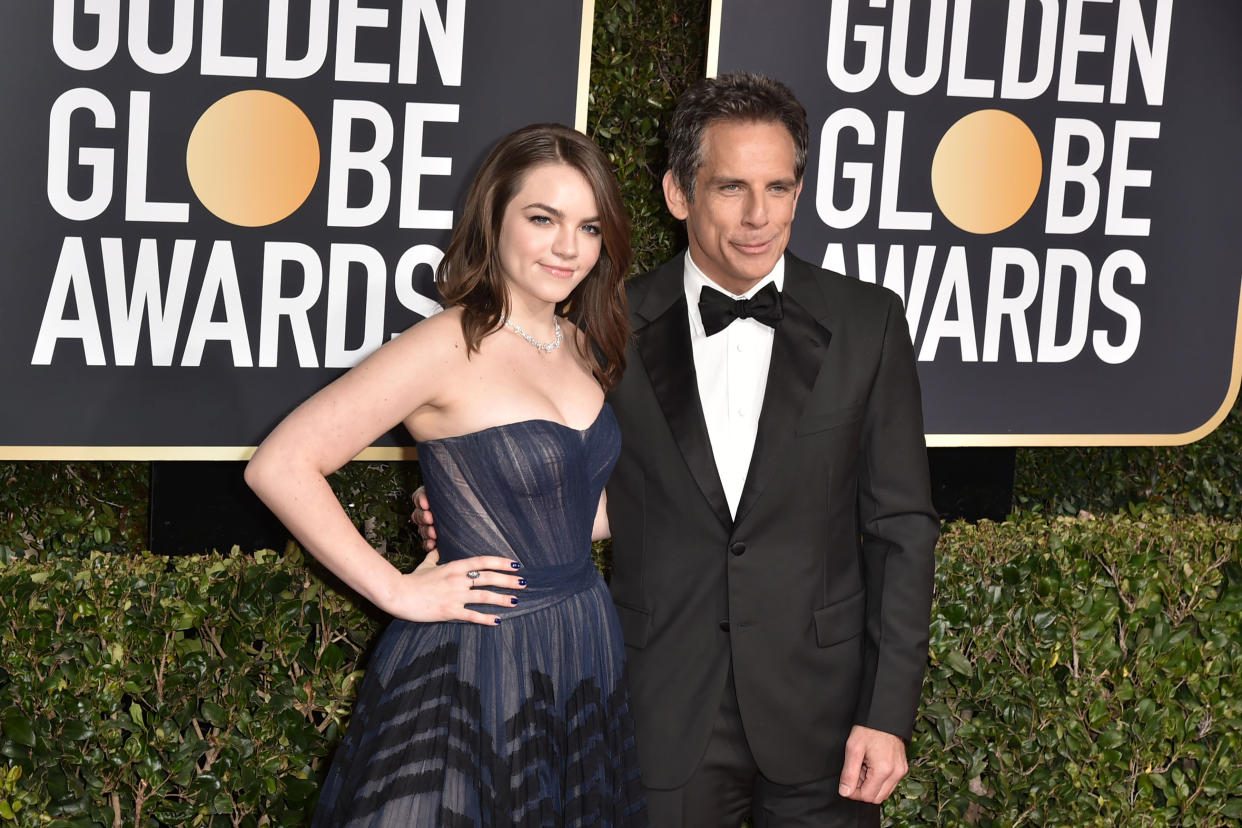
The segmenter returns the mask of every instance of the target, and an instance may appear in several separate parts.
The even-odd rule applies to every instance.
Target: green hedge
[[[653,267],[684,244],[684,234],[665,209],[659,186],[665,163],[664,124],[678,93],[704,73],[710,0],[597,0],[595,13],[587,130],[615,163],[632,218],[636,273]],[[1018,450],[1014,503],[1017,509],[1056,514],[1119,511],[1135,504],[1157,504],[1175,512],[1236,517],[1242,514],[1242,399],[1224,425],[1208,438],[1191,446],[1164,448],[1043,448]],[[0,560],[7,554],[52,555],[83,527],[106,531],[121,549],[146,547],[147,465],[143,463],[0,462]],[[359,504],[359,517],[369,519],[373,539],[389,548],[410,549],[412,541],[405,526],[405,505],[394,492],[407,491],[413,475],[404,465],[353,463],[337,475],[337,489],[348,502]],[[48,505],[65,511],[49,513]]]
[[[53,557],[65,550],[75,555],[80,545],[88,544],[105,552],[147,548],[149,477],[147,463],[94,463],[0,462],[0,563],[15,557]]]
[[[1223,423],[1203,440],[1187,446],[1153,447],[1030,448],[1017,451],[1014,498],[1016,508],[1058,514],[1130,510],[1135,504],[1144,504],[1183,514],[1200,514],[1235,518],[1242,517],[1242,394]]]
[[[254,553],[174,559],[93,552],[80,558],[60,557],[46,563],[11,562],[0,573],[0,825],[258,825],[303,825],[318,788],[317,772],[338,736],[360,675],[356,667],[378,624],[314,576],[299,554]]]
[[[1242,524],[1154,515],[1096,520],[1033,518],[1001,524],[948,526],[940,547],[930,673],[912,750],[912,772],[887,808],[898,825],[1223,826],[1242,821],[1242,641]],[[183,558],[87,553],[80,556],[7,563],[0,576],[0,825],[63,825],[166,825],[302,825],[356,687],[359,664],[379,624],[330,588],[296,551]]]
[[[939,545],[930,673],[913,746],[913,769],[890,810],[897,824],[1008,826],[1222,826],[1242,823],[1242,633],[1242,524],[1152,514],[1094,520],[1028,518],[1022,521],[952,526]]]

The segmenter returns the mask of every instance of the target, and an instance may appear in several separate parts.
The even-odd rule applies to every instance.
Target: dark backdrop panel
[[[1242,366],[1239,321],[1242,263],[1242,207],[1231,186],[1242,179],[1242,63],[1236,59],[1242,36],[1242,6],[1230,3],[1173,3],[1166,0],[1083,4],[1081,21],[1068,20],[1065,3],[1025,3],[1023,38],[1006,44],[1011,3],[871,3],[866,0],[791,0],[779,3],[722,0],[718,71],[757,70],[787,82],[807,107],[811,128],[811,153],[791,248],[809,261],[831,263],[859,277],[860,245],[874,245],[881,282],[892,245],[904,247],[905,277],[898,289],[907,299],[918,247],[935,248],[926,293],[912,330],[921,353],[952,248],[963,248],[971,312],[952,301],[946,318],[968,320],[978,349],[965,359],[960,339],[944,338],[934,356],[920,353],[927,431],[932,444],[1176,442],[1204,435],[1203,425],[1229,409]],[[960,118],[986,109],[1001,109],[1026,123],[1038,144],[1043,172],[1032,206],[1014,225],[983,235],[960,229],[941,212],[931,184],[931,165],[942,137]],[[1033,350],[1040,331],[1049,249],[1077,250],[1092,263],[1088,327],[1119,343],[1129,324],[1138,339],[1132,355],[1115,365],[1098,356],[1089,333],[1085,347],[1069,361],[1020,360],[1007,323],[995,361],[985,361],[983,350],[993,259],[1007,247],[1029,252],[1038,264],[1036,299],[1023,315]],[[1055,133],[1071,118],[1101,133],[1100,210],[1089,227],[1074,233],[1049,233],[1047,225]],[[1131,181],[1124,194],[1124,216],[1150,219],[1146,235],[1107,233],[1104,218],[1119,127],[1137,121],[1159,136],[1129,141],[1128,169],[1151,172],[1149,186]],[[843,163],[871,165],[870,208],[851,226],[830,226],[816,206],[821,181],[836,182],[834,205],[843,210],[855,195],[841,168]],[[1034,97],[1003,96],[1001,83],[1007,50],[1018,56],[1019,80],[1037,77],[1042,9],[1059,12],[1044,49],[1053,57],[1047,87]],[[1114,287],[1134,308],[1134,322],[1127,323],[1101,299],[1101,265],[1118,250],[1133,250],[1145,267],[1143,284],[1131,284],[1125,272]],[[895,35],[908,30],[905,71],[918,76],[931,58],[941,63],[934,85],[917,95],[900,92],[889,64]],[[897,209],[928,214],[926,230],[881,227],[882,172],[886,159],[900,171],[889,197]],[[1115,100],[1114,54],[1127,51],[1128,31],[1137,32],[1138,51],[1160,53],[1161,32],[1167,32],[1167,60],[1145,61],[1151,92],[1132,53],[1125,63],[1126,100]],[[875,128],[874,144],[864,144],[848,129],[838,144],[823,128],[833,112],[858,109]],[[829,43],[835,36],[845,45],[835,75],[861,75],[871,59],[879,63],[873,80],[837,84],[829,70]],[[1086,103],[1060,91],[1063,74],[1081,84],[1103,86],[1103,101]],[[1057,309],[1058,343],[1068,338],[1072,278],[1065,274]],[[965,95],[953,75],[993,84],[988,95]],[[1070,144],[1069,164],[1085,163],[1088,143],[1084,138]],[[1069,186],[1066,212],[1076,212],[1084,203],[1083,188]],[[945,11],[944,38],[930,37],[933,9]],[[1019,293],[1018,271],[1008,270],[1006,296]],[[823,171],[825,148],[837,147],[837,165]],[[886,127],[895,112],[904,124],[891,138]],[[902,8],[911,10],[908,28],[899,20]]]

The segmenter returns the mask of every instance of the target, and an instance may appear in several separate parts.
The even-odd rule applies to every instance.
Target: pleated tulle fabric
[[[520,560],[528,583],[515,608],[476,607],[503,616],[501,625],[392,622],[377,645],[346,733],[325,783],[313,826],[403,826],[646,826],[625,676],[623,644],[610,596],[590,557],[590,535],[600,494],[619,452],[619,430],[607,404],[591,426],[581,431],[546,420],[525,421],[418,444],[423,477],[434,506],[441,561],[492,553]]]

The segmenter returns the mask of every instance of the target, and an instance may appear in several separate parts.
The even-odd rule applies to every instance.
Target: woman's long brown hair
[[[617,384],[625,366],[625,350],[629,329],[624,283],[632,258],[629,222],[612,169],[602,151],[586,136],[559,124],[534,124],[513,132],[501,140],[490,153],[472,182],[463,213],[437,271],[439,288],[448,305],[462,307],[462,329],[469,353],[476,352],[483,337],[498,329],[509,312],[507,292],[499,257],[498,240],[506,207],[521,188],[526,174],[537,165],[565,163],[585,176],[596,200],[603,245],[597,264],[557,308],[558,313],[569,313],[586,338],[580,353],[605,391]]]

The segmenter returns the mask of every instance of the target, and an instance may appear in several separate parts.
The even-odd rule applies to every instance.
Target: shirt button
[[[737,416],[741,418],[745,418],[746,416],[746,411],[743,409],[738,409],[737,412]]]
[[[718,621],[718,626],[720,630],[727,632],[730,630],[730,622],[726,619]]]
[[[739,352],[743,352],[744,348],[743,344],[739,342],[735,346],[736,351]]]

